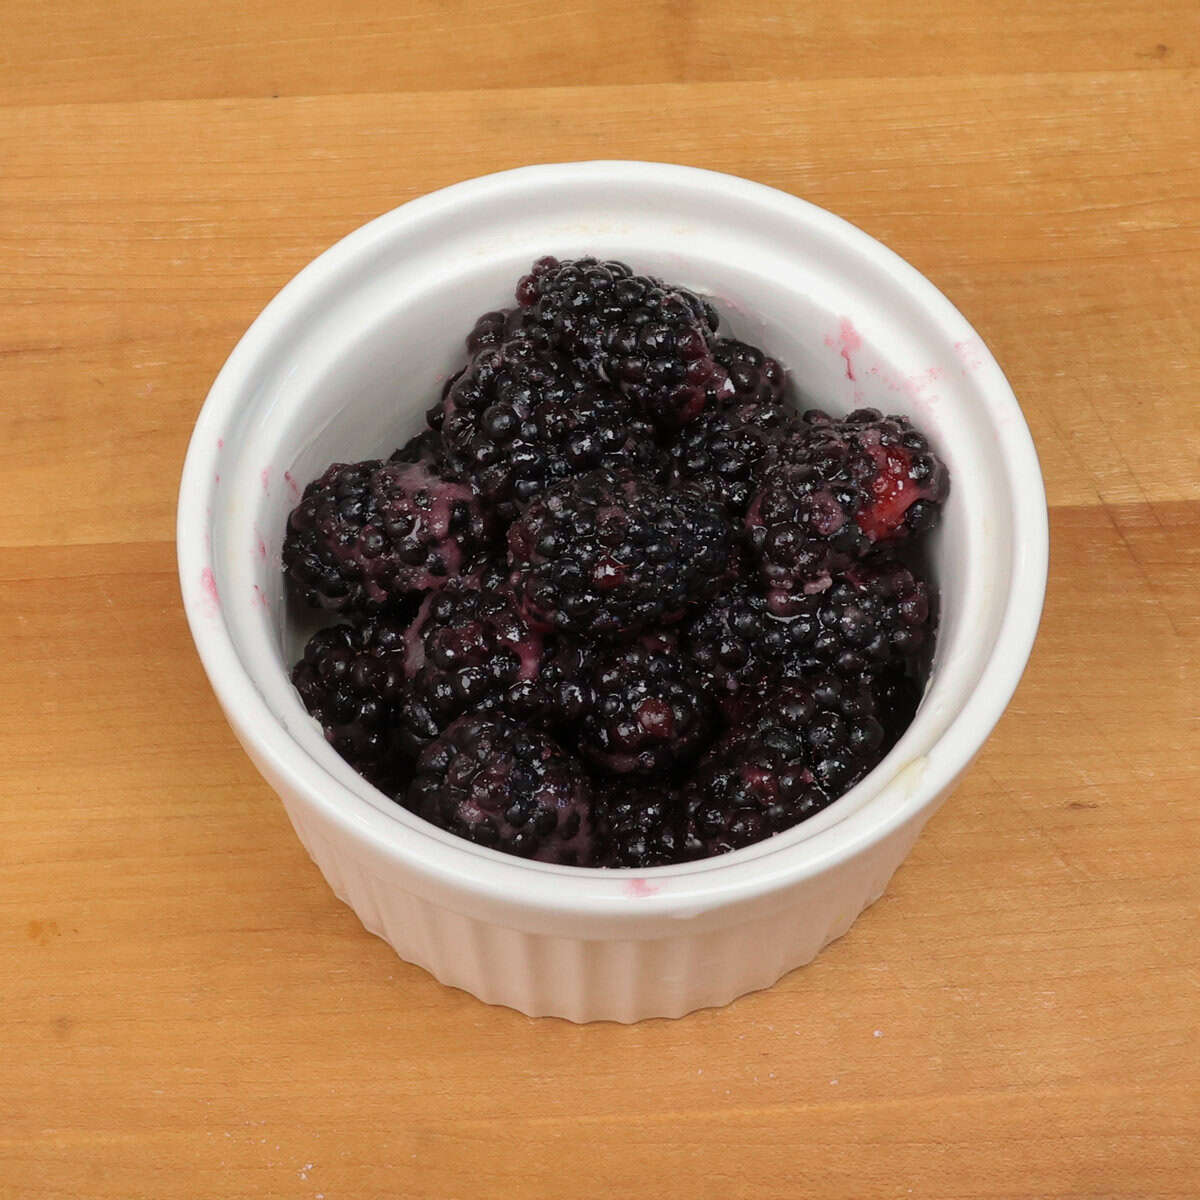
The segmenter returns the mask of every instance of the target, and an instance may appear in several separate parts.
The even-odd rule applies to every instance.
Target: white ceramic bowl
[[[884,888],[921,829],[976,754],[1010,699],[1030,653],[1041,611],[1047,562],[1047,526],[1042,480],[1030,435],[1005,377],[970,325],[930,283],[885,247],[837,217],[783,193],[733,177],[675,166],[632,162],[592,162],[526,168],[469,181],[408,203],[351,234],[303,270],[254,321],[217,378],[198,419],[185,465],[178,511],[178,549],[183,599],[198,651],[227,718],[252,760],[281,798],[300,839],[337,894],[404,958],[489,1002],[577,1021],[675,1016],[769,985],[843,933]],[[418,429],[443,380],[463,360],[462,338],[478,313],[510,303],[514,283],[535,257],[615,257],[711,296],[728,331],[766,347],[790,367],[795,387],[809,403],[841,411],[866,404],[913,417],[951,467],[953,490],[930,553],[941,592],[941,621],[932,680],[914,723],[879,768],[832,806],[785,834],[722,858],[641,872],[586,870],[531,863],[469,844],[422,822],[367,784],[329,748],[288,682],[303,632],[285,599],[279,561],[285,519],[301,488],[330,462],[384,455]]]

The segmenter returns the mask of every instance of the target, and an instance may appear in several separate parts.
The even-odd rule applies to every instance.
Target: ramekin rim
[[[343,827],[419,872],[485,900],[491,898],[565,914],[629,915],[626,890],[632,877],[656,880],[660,889],[640,891],[639,916],[691,912],[758,897],[828,870],[878,841],[937,797],[971,761],[1003,714],[1028,663],[1040,621],[1048,567],[1048,525],[1044,485],[1033,440],[1014,393],[990,350],[951,301],[911,264],[851,222],[796,196],[740,177],[689,166],[634,160],[590,160],[519,167],[463,181],[413,199],[352,231],[300,270],[271,300],[239,340],[209,390],[190,439],[180,486],[176,527],[181,593],[193,639],[215,694],[231,723],[289,784]],[[874,793],[851,818],[747,861],[742,852],[675,867],[603,870],[556,867],[500,855],[452,838],[413,837],[411,827],[373,809],[309,756],[268,706],[237,651],[223,616],[212,617],[211,565],[198,533],[208,528],[218,431],[236,409],[239,381],[314,290],[380,238],[451,205],[527,180],[552,182],[615,172],[650,181],[699,184],[735,196],[790,208],[826,234],[867,255],[893,276],[940,325],[956,324],[979,339],[979,385],[1011,418],[997,423],[997,439],[1012,486],[1013,560],[1002,622],[975,689],[924,755],[934,766],[897,798],[895,780],[866,780],[853,791],[874,783]]]

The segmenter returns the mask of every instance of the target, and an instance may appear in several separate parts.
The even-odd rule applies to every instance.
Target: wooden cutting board
[[[545,1198],[1200,1197],[1200,406],[1200,15],[1193,0],[819,5],[614,0],[555,9],[522,0],[292,3],[0,3],[0,920],[0,1196],[26,1198]],[[522,163],[598,157],[661,158],[743,174],[831,207],[896,249],[947,291],[991,344],[1023,403],[1043,459],[1051,508],[1052,574],[1041,640],[1013,706],[960,790],[929,827],[886,895],[839,943],[768,991],[682,1021],[581,1028],[488,1008],[401,962],[333,898],[224,724],[193,653],[178,604],[171,540],[175,487],[191,423],[223,358],[259,309],[302,264],[361,221],[442,184]]]

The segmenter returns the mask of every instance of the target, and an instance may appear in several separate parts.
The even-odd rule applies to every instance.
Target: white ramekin
[[[1046,584],[1047,530],[1043,485],[1029,432],[1003,373],[964,317],[914,269],[857,228],[792,196],[736,178],[678,166],[631,162],[589,162],[525,168],[465,182],[404,205],[351,234],[304,269],[265,309],[231,354],[200,412],[184,468],[178,511],[178,554],[184,605],[201,659],[230,724],[262,775],[280,795],[300,839],[336,893],[404,958],[488,1002],[577,1021],[675,1016],[769,985],[840,935],[883,890],[923,826],[976,754],[1011,697],[1032,648]],[[329,747],[289,684],[288,668],[302,643],[303,619],[285,600],[278,557],[286,516],[302,486],[330,462],[384,455],[417,429],[441,382],[463,358],[462,338],[478,313],[510,303],[512,285],[534,257],[612,256],[710,295],[728,329],[783,358],[804,401],[841,412],[864,404],[910,415],[929,435],[952,469],[952,493],[931,553],[941,592],[941,623],[933,677],[915,722],[870,777],[811,821],[764,843],[714,860],[641,872],[584,870],[526,862],[471,845],[417,819],[363,781]]]

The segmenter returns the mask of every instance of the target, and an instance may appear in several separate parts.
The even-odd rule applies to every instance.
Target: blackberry
[[[611,389],[585,380],[564,356],[538,346],[524,335],[483,346],[465,372],[451,384],[442,403],[442,432],[470,473],[482,496],[504,520],[512,520],[520,508],[555,482],[601,466],[633,466],[652,473],[661,467],[662,458],[648,423],[636,416],[630,401]]]
[[[720,338],[713,344],[713,356],[716,362],[725,369],[733,391],[730,403],[767,405],[778,404],[783,400],[787,381],[786,370],[779,361],[768,356],[757,347],[731,338]]]
[[[612,649],[599,660],[594,677],[595,700],[591,711],[583,718],[579,738],[580,754],[594,766],[612,774],[660,774],[696,759],[709,739],[714,725],[711,703],[686,679],[676,638],[670,634],[651,634],[628,646]]]
[[[285,572],[307,604],[337,612],[381,607],[391,598],[386,545],[370,484],[374,471],[381,465],[377,460],[351,464],[334,464],[317,480],[307,485],[300,502],[289,516],[282,554]]]
[[[650,783],[626,777],[595,784],[593,796],[596,848],[594,866],[642,869],[680,862],[684,859],[686,840],[686,812],[679,792],[662,783]]]
[[[866,774],[882,757],[885,736],[869,689],[829,676],[818,676],[802,683],[790,683],[766,695],[756,713],[743,725],[731,731],[699,765],[685,792],[688,820],[686,854],[695,859],[744,847],[791,827],[823,809]]]
[[[551,731],[573,728],[592,710],[596,696],[593,680],[596,651],[589,643],[561,635],[548,634],[545,638],[545,650],[536,676],[520,679],[507,690],[504,703],[505,710],[512,715],[532,722]]]
[[[932,633],[928,586],[905,565],[891,559],[875,557],[853,565],[825,592],[804,598],[796,619],[813,626],[813,639],[808,652],[815,661],[846,678],[878,676],[884,668],[894,665],[913,665]]]
[[[283,550],[284,569],[306,604],[336,612],[372,612],[397,605],[409,593],[440,587],[485,548],[491,524],[469,484],[437,475],[436,465],[423,457],[407,461],[403,458],[383,463],[377,460],[331,466],[319,479],[309,484],[289,519]]]
[[[776,448],[790,430],[795,418],[786,406],[776,401],[746,401],[727,406],[710,409],[682,429],[669,448],[672,484],[693,484],[714,502],[721,504],[738,517],[743,516],[751,499],[761,487],[767,470],[775,460]]]
[[[406,696],[405,659],[407,616],[372,617],[360,626],[336,625],[314,633],[292,673],[292,680],[308,712],[322,725],[327,740],[348,763],[378,786],[387,790],[403,769],[406,755],[397,735],[396,711]]]
[[[733,578],[721,593],[692,617],[683,630],[683,654],[686,671],[696,687],[713,697],[729,721],[738,721],[760,701],[762,693],[783,678],[787,664],[796,663],[812,643],[814,632],[812,624],[776,618],[754,578]]]
[[[928,530],[936,524],[949,489],[949,474],[944,464],[930,447],[926,438],[904,416],[883,417],[877,409],[861,409],[836,422],[824,414],[812,412],[807,415],[808,424],[815,432],[805,450],[805,457],[822,459],[832,451],[835,438],[866,453],[873,463],[865,502],[856,512],[856,522],[871,543],[894,542]]]
[[[780,462],[770,468],[747,510],[746,526],[766,583],[777,603],[787,604],[790,597],[823,591],[830,585],[833,574],[866,555],[876,543],[899,541],[933,526],[948,489],[948,474],[925,440],[904,417],[882,418],[876,410],[862,409],[839,421],[819,412],[810,412],[779,448]]]
[[[388,461],[375,474],[372,484],[385,532],[401,565],[396,572],[400,586],[410,591],[423,591],[439,587],[450,577],[458,574],[486,549],[493,522],[468,484],[439,477],[431,463],[424,459],[411,462]]]
[[[526,858],[568,865],[590,865],[593,839],[590,788],[578,762],[542,732],[529,729],[505,715],[473,714],[460,718],[420,754],[412,781],[402,801],[410,810],[439,827],[479,844]]]
[[[691,604],[710,597],[719,586],[733,547],[733,532],[720,513],[691,491],[669,492],[629,472],[595,471],[552,488],[508,529],[511,576],[527,618],[534,627],[603,639],[631,635],[652,626],[670,624],[680,619]]]
[[[772,601],[752,579],[734,579],[716,598],[689,620],[684,629],[683,648],[689,676],[697,687],[714,696],[729,720],[737,720],[768,685],[830,671],[848,680],[879,678],[889,668],[914,670],[933,630],[927,585],[906,566],[892,560],[875,557],[853,565],[823,593],[789,598],[783,607]]]
[[[776,448],[789,434],[799,418],[784,396],[787,375],[781,365],[753,346],[733,339],[719,339],[714,346],[714,356],[726,371],[733,394],[709,404],[695,420],[685,426],[669,444],[672,483],[691,482],[704,491],[706,495],[739,517],[743,515],[752,496],[761,488],[764,474],[776,459]]]
[[[539,682],[544,651],[542,634],[532,631],[522,616],[502,568],[487,568],[449,583],[444,589],[428,594],[406,634],[402,669],[411,686],[397,710],[397,735],[408,750],[415,753],[464,713],[503,707],[512,689]]]
[[[518,284],[516,298],[548,336],[549,341],[597,379],[621,390],[660,429],[675,429],[698,416],[708,404],[733,396],[728,370],[715,359],[713,345],[719,318],[710,304],[685,289],[672,287],[653,277],[637,275],[624,263],[586,258],[565,262],[543,257]]]
[[[466,340],[467,351],[473,357],[486,347],[498,345],[517,336],[536,338],[544,343],[548,343],[546,336],[531,319],[528,311],[520,307],[483,313],[477,320]]]

